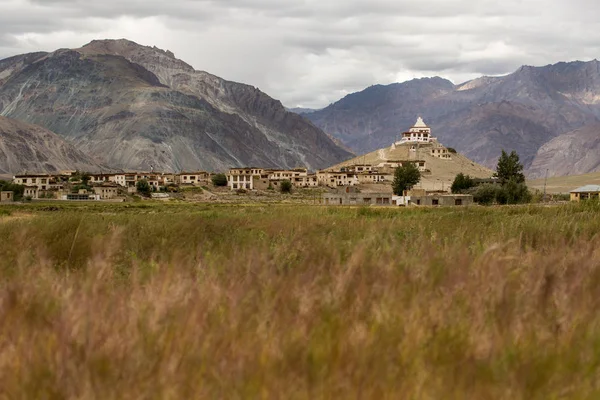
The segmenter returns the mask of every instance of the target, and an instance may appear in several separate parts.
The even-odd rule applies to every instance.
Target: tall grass
[[[112,206],[10,208],[10,215],[0,218],[0,398],[65,398],[106,399],[129,398],[307,398],[503,399],[599,398],[600,358],[600,208],[596,205],[450,209],[372,209],[283,206],[158,206],[132,207]]]

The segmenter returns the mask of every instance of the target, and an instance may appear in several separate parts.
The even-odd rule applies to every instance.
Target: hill
[[[419,114],[427,119],[441,141],[481,164],[493,168],[502,149],[518,151],[529,175],[537,176],[548,168],[556,175],[567,173],[564,167],[553,169],[554,158],[548,157],[542,147],[553,139],[581,128],[598,124],[600,115],[600,63],[595,60],[588,62],[559,63],[542,67],[523,66],[510,75],[499,77],[484,77],[458,85],[439,77],[419,79],[391,85],[377,85],[347,96],[322,110],[304,115],[328,133],[338,138],[356,152],[368,152],[386,146],[397,138],[399,127],[409,125]],[[599,167],[595,161],[600,162],[600,152],[595,152],[579,171],[590,172]],[[583,140],[571,140],[574,135],[561,138],[559,143],[569,141],[579,152],[587,148]]]
[[[228,81],[205,72],[195,70],[169,52],[123,40],[94,41],[80,49],[23,55],[0,61],[0,114],[42,126],[64,137],[84,153],[97,155],[102,163],[121,169],[157,169],[169,171],[204,169],[209,170],[224,170],[230,167],[253,165],[277,168],[305,166],[311,169],[321,168],[346,158],[351,154],[339,146],[323,132],[301,116],[286,111],[279,101],[273,99],[252,86]]]
[[[344,167],[355,165],[379,165],[387,162],[411,160],[424,162],[427,171],[422,175],[419,186],[428,190],[448,190],[457,174],[462,173],[475,178],[491,178],[493,171],[472,161],[463,155],[456,153],[448,152],[449,158],[440,158],[431,150],[447,149],[438,142],[432,143],[396,143],[392,145],[345,161],[328,168],[328,170],[339,170]]]
[[[26,171],[33,172],[55,172],[63,170],[78,169],[93,172],[99,170],[99,165],[93,160],[54,133],[40,127],[7,118],[0,116],[0,175],[5,177]]]

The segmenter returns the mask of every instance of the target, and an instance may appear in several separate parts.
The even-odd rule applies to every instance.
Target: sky
[[[458,83],[483,75],[504,75],[523,65],[545,65],[562,61],[598,59],[600,49],[600,0],[235,0],[0,0],[0,59],[28,52],[80,47],[94,39],[127,39],[168,50],[197,69],[207,71],[223,78],[256,86],[288,107],[322,108],[348,94],[375,84],[388,84],[421,77],[440,76]]]

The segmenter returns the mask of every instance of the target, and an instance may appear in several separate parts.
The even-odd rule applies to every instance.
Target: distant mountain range
[[[293,108],[287,108],[287,110],[301,115],[304,114],[308,114],[321,110],[319,109],[314,109],[308,108],[297,107]]]
[[[147,170],[152,166],[157,170],[174,171],[203,169],[221,171],[231,167],[252,166],[279,168],[307,167],[311,169],[323,168],[349,158],[353,155],[303,117],[285,110],[282,104],[252,86],[228,81],[208,73],[196,70],[167,51],[139,45],[127,40],[100,40],[74,50],[63,49],[50,53],[36,53],[17,56],[0,61],[0,115],[40,126],[59,135],[89,158],[115,169]],[[25,140],[16,156],[21,160],[9,168],[19,168],[29,162]]]
[[[323,109],[302,115],[358,153],[364,153],[388,146],[420,116],[424,117],[442,143],[456,149],[471,159],[489,167],[494,167],[501,150],[516,150],[520,155],[530,177],[541,177],[548,171],[549,176],[586,173],[600,169],[600,62],[595,61],[562,63],[541,67],[523,66],[510,75],[499,77],[483,77],[458,85],[439,77],[420,79],[385,86],[377,85],[347,96]]]

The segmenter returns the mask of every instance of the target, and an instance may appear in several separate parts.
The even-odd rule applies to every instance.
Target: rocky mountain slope
[[[489,167],[493,167],[501,149],[516,150],[531,174],[541,169],[551,168],[551,158],[536,156],[541,147],[559,135],[598,123],[600,115],[600,61],[560,63],[543,67],[523,67],[511,74],[503,77],[484,77],[459,85],[438,77],[412,80],[408,82],[384,86],[378,85],[350,95],[322,110],[304,115],[325,131],[338,138],[356,152],[366,152],[387,146],[420,115],[427,120],[442,143],[455,148],[470,158]],[[564,174],[570,171],[564,166],[553,170],[555,174]],[[584,165],[591,167],[595,163],[589,162]],[[594,157],[600,161],[600,152]],[[573,145],[580,143],[574,140]]]
[[[529,176],[532,178],[540,178],[544,177],[548,168],[548,176],[579,175],[594,171],[600,171],[600,123],[583,127],[573,131],[559,135],[542,146],[537,153],[529,170]]]
[[[54,172],[63,170],[78,169],[93,172],[101,169],[97,163],[57,135],[43,128],[0,116],[0,175],[8,175],[29,172]]]
[[[231,167],[251,165],[286,168],[305,166],[311,169],[323,168],[352,155],[304,118],[286,111],[281,104],[252,86],[227,81],[205,72],[195,70],[169,52],[123,40],[95,41],[77,50],[58,50],[52,53],[39,53],[14,57],[0,62],[0,114],[40,125],[63,136],[85,153],[114,168],[131,169],[157,169],[171,171],[203,169],[210,170],[224,170]]]

